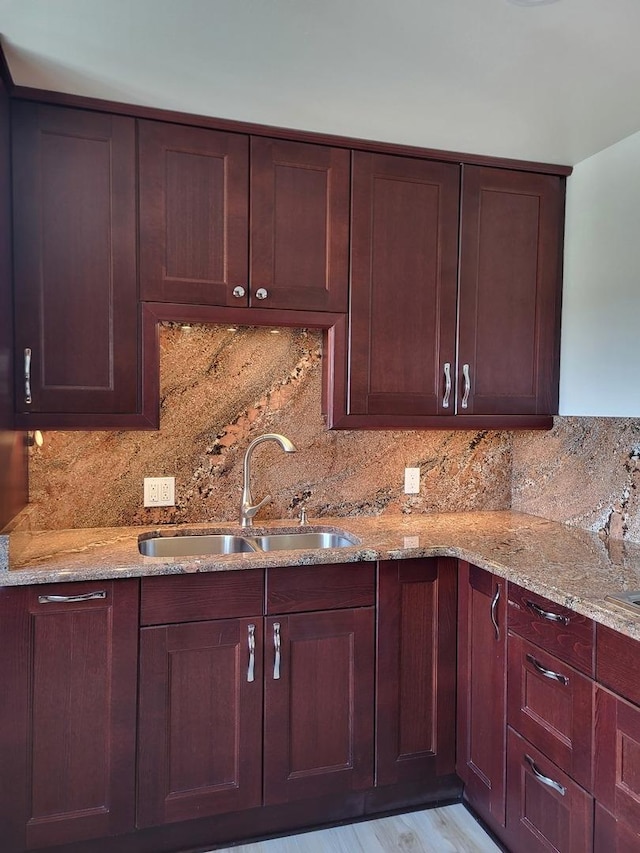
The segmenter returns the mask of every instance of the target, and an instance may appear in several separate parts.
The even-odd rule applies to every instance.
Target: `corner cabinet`
[[[11,853],[56,846],[64,850],[69,845],[131,832],[135,826],[135,764],[138,636],[138,581],[120,580],[0,589],[0,641],[3,651],[0,674],[3,690],[0,712],[2,764],[0,786],[2,850]]]
[[[353,157],[351,314],[349,331],[337,346],[335,370],[344,369],[347,379],[338,389],[330,419],[333,428],[411,428],[550,427],[558,402],[562,238],[565,179],[560,176],[355,151]]]
[[[140,121],[140,260],[141,294],[143,300],[191,304],[319,311],[347,311],[350,154],[347,149],[150,121]]]
[[[150,425],[135,417],[140,411],[136,238],[135,119],[120,116],[16,101],[12,113],[13,157],[15,354],[16,425],[24,428],[77,426],[81,427],[126,425],[126,416],[132,416],[131,425]]]

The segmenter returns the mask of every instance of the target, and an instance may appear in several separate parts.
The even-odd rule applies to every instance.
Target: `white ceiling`
[[[0,34],[16,84],[212,116],[443,149],[573,165],[640,129],[640,0],[569,0],[528,8],[500,0],[0,0]]]

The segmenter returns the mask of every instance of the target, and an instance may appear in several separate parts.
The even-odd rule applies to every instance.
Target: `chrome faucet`
[[[250,477],[251,473],[250,464],[253,450],[259,444],[266,441],[276,441],[286,453],[296,452],[296,448],[290,440],[281,434],[264,434],[254,439],[247,448],[244,455],[243,466],[243,487],[240,514],[240,521],[242,528],[253,527],[253,518],[260,509],[271,500],[271,496],[267,495],[259,503],[252,505],[252,497],[250,487]]]

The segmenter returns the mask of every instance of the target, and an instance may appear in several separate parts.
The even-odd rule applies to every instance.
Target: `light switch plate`
[[[405,469],[404,494],[418,494],[420,491],[420,469],[407,467]]]
[[[144,477],[144,507],[171,506],[175,506],[175,477]]]

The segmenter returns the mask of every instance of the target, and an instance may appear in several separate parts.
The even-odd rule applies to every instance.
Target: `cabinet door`
[[[135,222],[135,126],[132,118],[17,102],[13,114],[16,376],[16,411],[30,413],[136,413],[138,406],[138,339]],[[25,351],[30,350],[30,382],[25,381]]]
[[[558,411],[559,337],[561,281],[562,223],[564,204],[564,179],[554,176],[467,165],[463,168],[459,299],[458,414],[554,414]],[[465,364],[468,368],[468,381],[463,374]]]
[[[465,797],[485,821],[496,831],[505,824],[506,700],[506,600],[504,580],[465,562],[460,562],[459,582],[458,718],[458,742],[457,771],[465,784]]]
[[[454,413],[453,393],[445,400],[445,364],[454,379],[455,354],[459,170],[458,166],[403,157],[354,152],[353,167],[351,314],[349,365],[348,415],[370,415],[372,427],[381,416],[408,416]]]
[[[9,852],[70,844],[132,831],[134,827],[137,660],[138,583],[135,579],[0,589],[0,641],[3,651],[0,675],[4,697],[0,705],[0,767],[0,798],[2,805],[2,850]]]
[[[617,819],[596,802],[595,806],[594,827],[594,853],[636,853],[640,848],[640,826],[633,827]]]
[[[266,620],[265,659],[264,772],[264,802],[268,805],[369,788],[373,783],[373,734],[374,610],[370,607],[271,617]]]
[[[598,686],[596,693],[596,711],[594,779],[594,791],[597,801],[614,816],[636,832],[640,832],[640,708]]]
[[[455,773],[455,722],[456,672],[456,614],[457,560],[441,558],[381,562],[379,570],[379,604],[378,625],[376,779],[378,785],[389,785],[399,782],[423,781],[426,787],[438,777]]]
[[[144,827],[186,820],[258,806],[261,800],[262,698],[262,618],[219,620],[145,628],[141,630],[138,783],[138,827]]]
[[[142,300],[219,305],[247,306],[248,274],[248,136],[152,121],[139,121],[139,187],[140,291]],[[243,293],[236,297],[233,290],[242,287]]]
[[[319,145],[253,137],[251,141],[251,276],[250,305],[263,307],[341,312],[347,310],[350,179],[350,154],[348,150]]]

